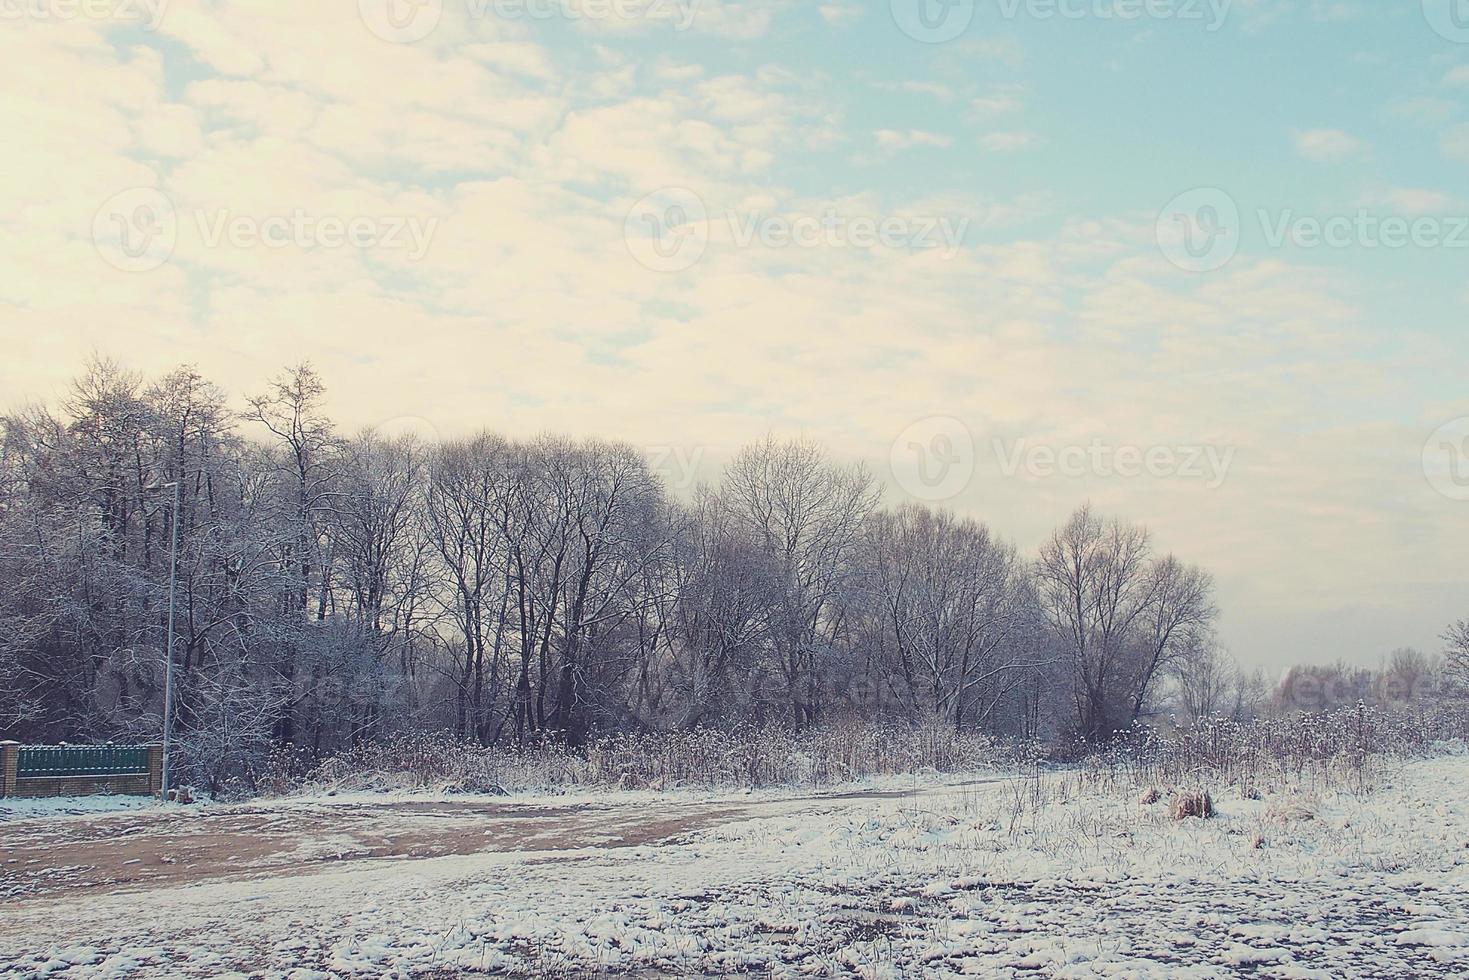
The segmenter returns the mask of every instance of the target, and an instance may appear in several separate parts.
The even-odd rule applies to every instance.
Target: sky
[[[0,350],[0,410],[57,398],[94,351],[151,375],[189,362],[243,401],[286,365],[308,358],[324,377],[341,424],[453,437],[482,429],[614,437],[642,446],[676,492],[713,479],[738,446],[769,433],[821,440],[839,459],[865,462],[887,487],[887,503],[916,500],[978,516],[1029,552],[1080,503],[1150,526],[1156,545],[1215,574],[1224,644],[1246,665],[1278,671],[1291,662],[1374,662],[1399,645],[1437,652],[1441,630],[1469,612],[1469,275],[1469,0],[393,0],[0,0]]]

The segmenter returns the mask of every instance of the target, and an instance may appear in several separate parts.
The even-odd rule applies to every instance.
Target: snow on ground
[[[1169,821],[1165,803],[1145,806],[1116,792],[1084,791],[1066,774],[923,791],[897,798],[879,794],[750,800],[741,806],[654,796],[570,809],[584,819],[664,821],[683,828],[677,841],[530,850],[504,849],[422,859],[382,858],[325,865],[305,859],[297,874],[100,894],[82,893],[23,901],[0,917],[0,975],[74,977],[255,975],[273,977],[454,976],[480,972],[696,976],[748,970],[776,976],[1339,977],[1458,977],[1469,972],[1469,758],[1457,756],[1408,763],[1369,794],[1279,792],[1256,801],[1220,793],[1216,820]],[[320,807],[320,847],[335,846],[331,807]],[[535,839],[554,842],[559,811],[546,811]]]
[[[80,797],[26,798],[0,798],[0,823],[16,820],[102,814],[133,810],[160,810],[172,805],[162,803],[151,797],[98,794]]]

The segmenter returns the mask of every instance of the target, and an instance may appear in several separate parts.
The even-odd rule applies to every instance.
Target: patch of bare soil
[[[666,841],[744,814],[742,806],[679,806],[654,815],[641,808],[576,806],[555,808],[481,802],[473,803],[387,803],[379,805],[336,805],[260,810],[245,807],[158,814],[122,814],[83,819],[15,821],[0,826],[0,898],[29,900],[82,890],[99,893],[209,881],[267,877],[298,873],[308,866],[333,862],[432,857],[489,852],[540,851],[629,847]]]
[[[755,817],[772,808],[830,806],[956,790],[975,783],[962,783],[941,790],[859,791],[789,799],[710,804],[661,802],[657,807],[639,802],[553,807],[484,800],[436,802],[316,803],[267,807],[241,805],[142,813],[122,813],[83,818],[41,818],[0,823],[0,902],[31,905],[66,895],[139,891],[205,882],[298,875],[327,864],[392,859],[417,859],[481,853],[516,853],[621,848],[667,843],[724,823]]]

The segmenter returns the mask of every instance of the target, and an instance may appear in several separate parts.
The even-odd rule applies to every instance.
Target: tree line
[[[1153,547],[1146,529],[1081,508],[1030,557],[978,520],[910,503],[884,508],[875,477],[808,441],[765,438],[738,451],[719,482],[676,500],[635,446],[547,435],[515,440],[489,432],[434,444],[415,437],[340,433],[326,413],[326,387],[309,364],[288,369],[234,410],[224,392],[187,366],[150,382],[106,360],[93,359],[57,405],[18,408],[3,419],[0,475],[0,732],[29,742],[150,736],[160,728],[171,543],[178,522],[176,717],[180,740],[209,775],[235,770],[276,745],[322,754],[407,730],[447,731],[488,746],[554,739],[575,745],[596,732],[764,724],[811,726],[851,713],[1027,737],[1068,733],[1099,740],[1171,704],[1251,710],[1246,680],[1221,668],[1209,574]]]

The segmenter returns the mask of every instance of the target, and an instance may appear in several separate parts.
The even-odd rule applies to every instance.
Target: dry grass
[[[1317,818],[1321,800],[1314,795],[1309,796],[1297,794],[1283,794],[1269,799],[1265,814],[1265,820],[1268,824],[1280,826],[1311,821]]]
[[[940,727],[908,727],[850,723],[800,731],[776,727],[733,731],[701,730],[601,737],[578,750],[554,743],[512,747],[485,747],[441,735],[410,735],[366,745],[320,762],[278,755],[254,781],[253,790],[276,795],[312,787],[354,790],[425,789],[455,792],[552,791],[569,788],[617,789],[730,788],[773,786],[831,786],[867,777],[976,771],[997,768],[1010,758],[993,739]]]
[[[418,789],[474,793],[554,791],[573,788],[614,789],[734,788],[771,786],[826,787],[868,777],[1010,769],[1021,775],[1016,794],[1038,794],[1038,746],[1007,746],[981,734],[957,733],[949,728],[849,722],[804,730],[776,727],[606,735],[576,750],[554,742],[522,746],[484,747],[445,735],[407,735],[367,745],[325,760],[279,755],[238,787],[240,793],[278,794],[312,787],[367,790]],[[1335,788],[1368,792],[1395,760],[1426,752],[1435,741],[1469,736],[1469,705],[1443,704],[1408,711],[1367,706],[1249,722],[1208,721],[1166,734],[1147,727],[1124,733],[1108,745],[1092,749],[1067,770],[1078,794],[1099,791],[1130,796],[1146,806],[1188,789],[1233,790],[1246,799],[1269,799],[1286,793],[1306,796]],[[1038,803],[1017,798],[1017,810]]]
[[[1469,737],[1469,704],[1446,703],[1409,709],[1388,709],[1363,705],[1327,712],[1248,721],[1211,720],[1166,734],[1146,727],[1122,734],[1111,744],[1091,752],[1078,763],[1083,783],[1091,787],[1131,793],[1151,788],[1230,787],[1246,798],[1259,799],[1284,792],[1309,793],[1340,787],[1363,793],[1375,786],[1394,761],[1428,752],[1436,742]]]
[[[1209,819],[1214,816],[1213,800],[1209,792],[1200,789],[1185,791],[1174,795],[1169,808],[1169,815],[1172,820],[1177,821],[1193,818]]]

